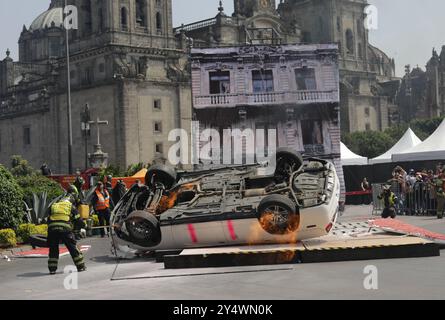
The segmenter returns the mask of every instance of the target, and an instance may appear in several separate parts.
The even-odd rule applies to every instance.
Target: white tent
[[[394,162],[411,161],[437,160],[441,160],[445,159],[445,119],[441,124],[431,136],[423,142],[414,147],[404,151],[397,154],[393,154],[392,158]]]
[[[341,158],[342,166],[366,165],[368,164],[368,159],[365,157],[360,156],[351,151],[348,147],[341,142]]]
[[[389,150],[385,153],[378,157],[369,160],[370,165],[371,164],[388,163],[392,162],[392,155],[402,153],[418,145],[422,142],[410,128],[406,132],[401,139]]]

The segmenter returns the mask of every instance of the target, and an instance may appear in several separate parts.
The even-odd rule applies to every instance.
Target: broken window
[[[138,26],[145,27],[146,25],[146,13],[145,15],[146,4],[145,0],[136,0],[136,22]]]
[[[161,102],[161,100],[160,99],[156,99],[155,101],[154,99],[153,108],[156,110],[160,111],[162,107]]]
[[[211,72],[209,73],[210,83],[210,94],[225,94],[230,93],[230,72],[228,71],[218,71],[216,72]]]
[[[317,88],[315,72],[316,71],[312,68],[301,68],[295,70],[295,74],[297,87],[297,90],[316,90]]]
[[[303,143],[305,146],[308,145],[322,145],[323,143],[323,138],[322,121],[320,120],[303,120],[305,121],[301,121],[302,132],[303,136]]]
[[[270,92],[274,91],[273,73],[272,70],[255,70],[251,72],[253,73],[252,74],[253,92],[256,93],[266,92]]]
[[[155,146],[155,153],[160,154],[162,155],[163,153],[163,144],[161,143],[157,143]]]
[[[162,133],[162,123],[160,122],[155,122],[154,125],[154,132],[157,133]]]

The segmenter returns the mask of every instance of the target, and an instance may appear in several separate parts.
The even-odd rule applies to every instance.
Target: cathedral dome
[[[32,23],[30,26],[29,30],[31,31],[35,31],[40,30],[51,27],[54,22],[54,26],[59,27],[63,26],[63,9],[60,7],[53,7],[39,15]]]

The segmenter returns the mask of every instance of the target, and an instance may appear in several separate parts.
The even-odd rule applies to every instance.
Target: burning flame
[[[163,195],[156,210],[156,214],[160,214],[174,207],[176,203],[178,198],[182,192],[194,190],[196,186],[195,184],[189,183],[190,184],[186,184],[182,185],[175,189],[170,191],[168,195]]]
[[[287,226],[285,230],[280,229],[276,222],[276,218],[274,212],[267,212],[258,219],[258,223],[255,222],[251,224],[248,239],[248,245],[256,245],[264,243],[264,233],[268,233],[274,235],[274,242],[278,244],[283,244],[296,245],[298,242],[298,235],[297,230],[299,226],[300,219],[298,214],[289,215]],[[297,252],[295,245],[295,249],[291,248],[288,250],[281,252],[279,256],[279,262],[285,263],[293,261]]]

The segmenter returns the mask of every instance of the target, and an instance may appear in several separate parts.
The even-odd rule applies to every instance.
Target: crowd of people
[[[422,169],[420,172],[413,169],[407,171],[400,166],[395,167],[392,173],[392,178],[387,181],[380,198],[384,199],[385,193],[391,196],[390,192],[394,195],[393,206],[395,211],[399,214],[414,215],[437,215],[438,219],[443,219],[443,214],[445,203],[445,168],[440,162],[434,170]],[[386,201],[385,207],[392,201]]]

